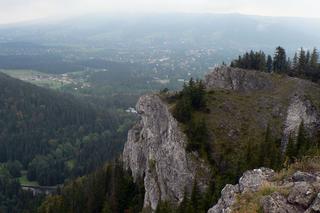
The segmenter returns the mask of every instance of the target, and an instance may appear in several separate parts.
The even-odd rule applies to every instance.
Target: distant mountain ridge
[[[13,40],[39,41],[43,43],[78,44],[82,43],[99,46],[103,46],[117,48],[133,48],[137,49],[150,47],[167,48],[213,48],[234,49],[240,51],[251,49],[270,51],[270,47],[281,45],[292,52],[301,46],[308,48],[315,46],[320,46],[319,40],[320,30],[320,19],[252,16],[236,14],[176,14],[175,13],[154,15],[148,14],[138,16],[130,15],[120,17],[101,14],[97,15],[90,15],[72,18],[61,21],[35,24],[23,24],[18,26],[12,25],[0,27],[0,31],[3,36],[0,41]]]

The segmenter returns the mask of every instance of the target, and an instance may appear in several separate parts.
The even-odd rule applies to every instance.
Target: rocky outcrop
[[[233,90],[243,92],[249,92],[259,90],[270,90],[274,88],[274,83],[271,78],[269,74],[251,70],[251,71],[246,70],[238,68],[233,68],[225,66],[216,68],[205,77],[205,84],[208,89],[220,89]]]
[[[209,210],[208,213],[230,213],[237,210],[237,200],[239,199],[247,193],[251,193],[260,199],[260,205],[264,213],[311,213],[320,211],[320,174],[318,173],[314,174],[298,171],[291,176],[283,180],[277,181],[274,179],[275,174],[273,170],[263,168],[245,172],[237,185],[228,185],[221,191],[221,197],[216,205]],[[270,194],[257,193],[265,186],[270,186]]]
[[[193,184],[196,178],[200,188],[204,189],[207,185],[208,169],[201,160],[197,159],[195,155],[186,152],[186,137],[179,127],[177,122],[170,113],[167,105],[163,103],[161,99],[156,95],[147,95],[140,98],[136,107],[137,111],[142,118],[128,134],[128,140],[124,148],[123,155],[123,159],[126,169],[131,169],[134,179],[140,178],[144,178],[145,194],[144,203],[144,207],[151,207],[154,211],[160,201],[168,201],[178,203],[182,201],[186,190],[190,193]]]
[[[286,119],[284,124],[284,128],[282,140],[282,147],[283,151],[285,150],[290,136],[297,136],[299,127],[303,122],[305,128],[309,131],[310,135],[312,132],[320,127],[320,117],[318,112],[311,102],[303,96],[302,92],[299,92],[292,97],[290,101],[289,106],[287,110],[287,114]]]
[[[271,195],[263,197],[261,200],[261,205],[264,213],[298,213],[302,211],[295,206],[290,205],[285,197],[278,192],[275,192],[271,194]]]
[[[232,208],[235,203],[237,200],[237,196],[242,193],[249,191],[256,191],[261,187],[263,183],[271,179],[274,175],[275,174],[273,170],[265,168],[260,168],[262,169],[257,169],[250,171],[245,172],[239,181],[239,184],[235,185],[231,185],[229,184],[225,186],[221,193],[221,197],[216,205],[210,209],[209,209],[208,213],[228,213],[232,212]]]

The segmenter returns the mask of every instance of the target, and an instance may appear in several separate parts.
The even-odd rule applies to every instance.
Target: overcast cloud
[[[102,12],[111,13],[131,13],[154,12],[192,12],[199,13],[203,12],[226,13],[237,13],[261,15],[272,16],[285,16],[308,17],[320,17],[320,0],[0,0],[0,23],[6,23],[23,21],[48,17],[60,17],[76,15],[84,13]]]

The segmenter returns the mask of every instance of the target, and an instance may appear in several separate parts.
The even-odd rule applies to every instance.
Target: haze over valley
[[[317,1],[275,1],[235,0],[224,2],[202,0],[166,1],[123,0],[116,2],[96,0],[62,1],[44,0],[4,1],[0,4],[0,135],[0,213],[110,212],[188,212],[193,213],[251,212],[319,212],[320,146],[320,73],[319,53],[320,43],[320,18],[316,13],[320,9]]]

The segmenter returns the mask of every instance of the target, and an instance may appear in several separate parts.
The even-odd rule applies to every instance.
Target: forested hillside
[[[26,174],[29,181],[36,181],[41,185],[54,185],[63,183],[66,178],[82,175],[92,171],[106,161],[115,157],[121,149],[125,140],[127,130],[133,119],[131,115],[124,113],[119,113],[115,114],[115,110],[98,107],[91,100],[89,104],[87,99],[74,97],[70,95],[55,92],[28,84],[1,74],[0,79],[0,161],[9,172],[12,177],[17,177],[21,176],[21,171],[27,170]]]
[[[142,180],[138,180],[134,183],[130,172],[123,169],[122,163],[118,162],[114,162],[113,164],[108,165],[85,177],[79,178],[71,182],[65,187],[64,187],[59,195],[49,196],[39,209],[39,213],[57,212],[61,213],[76,212],[88,212],[105,213],[118,212],[120,213],[125,212],[132,213],[141,211],[143,204],[144,190]]]

